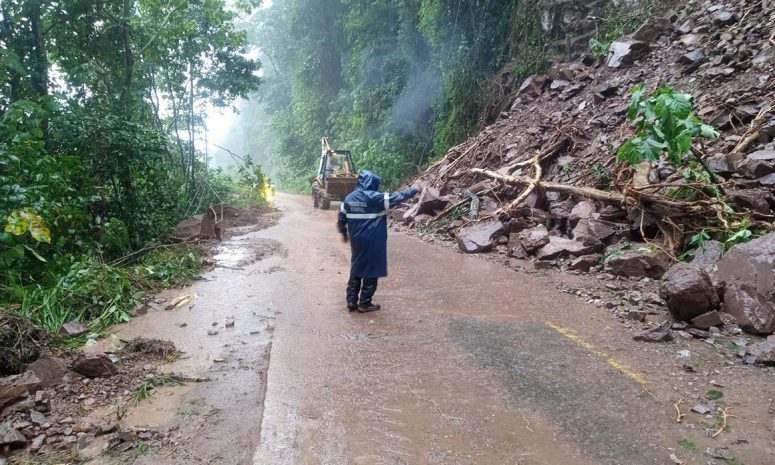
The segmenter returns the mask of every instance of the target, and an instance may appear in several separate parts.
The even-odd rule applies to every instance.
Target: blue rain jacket
[[[339,232],[349,236],[352,254],[350,276],[361,278],[377,278],[387,276],[387,215],[388,209],[403,201],[413,197],[417,194],[417,190],[413,188],[392,194],[377,191],[382,178],[369,171],[363,169],[359,174],[356,190],[349,194],[342,203],[338,215],[338,226]]]

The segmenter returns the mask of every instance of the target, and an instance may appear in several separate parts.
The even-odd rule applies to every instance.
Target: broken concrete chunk
[[[648,43],[635,40],[621,40],[612,42],[609,50],[609,54],[607,62],[607,66],[613,68],[618,68],[631,65],[637,60],[649,52],[650,48]]]
[[[493,236],[499,233],[503,230],[503,225],[500,221],[494,220],[489,220],[460,229],[457,236],[458,249],[463,252],[468,253],[475,253],[488,251],[492,248],[493,242]]]
[[[734,246],[724,256],[718,264],[717,278],[725,284],[724,299],[725,311],[734,316],[739,326],[749,333],[766,335],[775,332],[775,302],[772,295],[775,284],[775,233],[771,233],[746,243]]]
[[[708,272],[703,268],[696,265],[681,263],[677,263],[666,272],[662,278],[660,285],[660,297],[664,299],[671,314],[678,320],[689,321],[716,308],[719,303],[719,299]]]
[[[71,367],[73,371],[89,378],[98,378],[109,377],[118,374],[118,369],[108,355],[101,353],[96,353],[92,354],[83,354],[74,360]]]

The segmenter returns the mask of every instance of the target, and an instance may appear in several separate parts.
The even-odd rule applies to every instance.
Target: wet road
[[[282,197],[279,203],[284,215],[280,225],[265,232],[266,237],[282,241],[289,253],[283,265],[289,285],[276,300],[279,311],[271,355],[260,443],[254,457],[254,464],[446,464],[552,464],[664,464],[681,433],[671,421],[670,404],[658,402],[646,376],[631,367],[635,360],[617,359],[596,348],[595,337],[606,347],[634,347],[628,336],[617,334],[618,328],[608,328],[601,336],[598,320],[605,323],[606,313],[561,293],[538,278],[516,273],[499,265],[424,244],[416,238],[391,233],[389,244],[390,277],[381,280],[376,299],[384,310],[370,314],[349,314],[344,307],[343,292],[348,270],[349,247],[339,242],[334,226],[335,212],[310,210],[306,198]]]
[[[688,464],[715,464],[702,452],[711,447],[730,446],[744,465],[770,465],[775,448],[774,371],[735,364],[709,343],[682,340],[667,344],[634,343],[632,333],[605,311],[559,291],[558,287],[583,286],[586,278],[565,274],[529,275],[477,257],[463,255],[403,234],[389,233],[389,277],[381,280],[376,299],[384,310],[369,314],[347,313],[343,296],[349,268],[349,246],[340,242],[335,227],[336,212],[313,210],[307,196],[280,196],[276,202],[283,214],[278,225],[256,232],[237,232],[218,249],[217,267],[188,289],[172,290],[158,297],[170,300],[184,293],[195,297],[190,305],[169,311],[153,311],[116,328],[117,334],[94,349],[137,336],[171,339],[187,357],[163,369],[210,381],[159,389],[154,397],[131,410],[121,427],[146,427],[171,432],[172,446],[154,449],[137,459],[136,464],[302,465],[644,465],[673,463],[670,453]],[[719,414],[697,415],[687,411],[710,389],[722,389],[725,395],[718,407],[729,406],[735,415],[729,430],[714,439],[704,433],[718,428]],[[678,425],[674,405],[680,399],[685,419]]]

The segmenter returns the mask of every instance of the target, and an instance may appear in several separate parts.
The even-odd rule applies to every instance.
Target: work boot
[[[358,310],[358,300],[361,289],[361,278],[351,277],[348,282],[346,296],[347,303],[347,307],[350,312]]]
[[[369,302],[370,303],[364,304],[360,304],[357,311],[360,313],[364,313],[376,311],[381,309],[380,305]]]

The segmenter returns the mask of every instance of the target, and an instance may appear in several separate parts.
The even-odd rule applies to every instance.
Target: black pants
[[[367,305],[371,304],[372,298],[377,289],[378,282],[378,278],[367,278],[351,277],[348,282],[347,289],[347,300],[348,306],[354,306],[358,304],[363,305]]]

